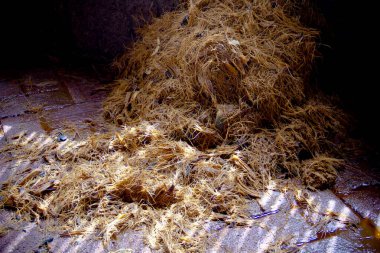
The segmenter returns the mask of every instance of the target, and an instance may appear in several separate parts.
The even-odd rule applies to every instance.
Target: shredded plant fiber
[[[304,27],[288,8],[269,0],[256,1],[244,0],[191,0],[176,11],[165,14],[139,31],[141,39],[114,63],[122,73],[116,87],[104,103],[104,118],[118,126],[116,130],[110,130],[61,147],[53,141],[38,149],[32,147],[28,150],[19,143],[11,148],[26,159],[45,156],[45,163],[37,170],[22,171],[2,185],[2,206],[16,208],[18,212],[55,220],[71,235],[87,233],[90,227],[107,242],[126,229],[144,229],[147,241],[152,248],[175,252],[197,252],[205,250],[205,223],[211,220],[237,221],[243,226],[248,219],[247,204],[250,198],[259,198],[272,181],[279,189],[292,180],[302,182],[305,187],[313,190],[332,185],[336,178],[337,170],[342,164],[334,140],[345,135],[345,118],[341,111],[334,107],[318,92],[309,92],[309,79],[316,51],[316,38],[319,32]]]

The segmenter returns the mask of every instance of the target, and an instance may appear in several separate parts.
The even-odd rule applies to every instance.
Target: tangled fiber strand
[[[197,252],[205,250],[205,222],[216,219],[243,225],[248,218],[247,205],[249,198],[258,198],[273,180],[279,185],[286,180],[300,179],[307,188],[316,189],[333,184],[342,161],[338,159],[334,141],[337,136],[345,136],[345,116],[318,96],[309,97],[305,94],[315,54],[317,31],[303,27],[297,18],[291,15],[290,5],[273,4],[273,1],[223,0],[195,0],[185,4],[178,10],[164,15],[139,31],[141,38],[133,47],[114,62],[121,72],[117,85],[104,104],[104,118],[120,127],[102,134],[97,134],[60,148],[54,141],[39,148],[16,144],[9,148],[24,155],[22,159],[31,160],[44,157],[43,163],[38,170],[23,170],[1,185],[1,206],[16,208],[17,212],[47,219],[56,219],[70,236],[91,233],[88,228],[98,231],[107,242],[126,229],[144,229],[147,241],[152,248],[176,252]]]

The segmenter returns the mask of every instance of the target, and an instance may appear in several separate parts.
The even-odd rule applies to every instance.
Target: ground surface
[[[295,200],[292,194],[268,190],[259,200],[252,200],[250,207],[252,221],[249,226],[240,226],[234,223],[212,222],[208,223],[206,228],[209,232],[209,239],[207,243],[207,252],[261,252],[278,249],[294,252],[380,252],[380,232],[376,227],[380,228],[380,179],[376,165],[363,159],[357,166],[341,172],[334,190],[327,190],[319,192],[308,192],[307,199],[312,202],[313,210],[305,209],[303,204]],[[103,84],[91,75],[59,69],[43,69],[10,74],[0,74],[0,148],[10,142],[22,132],[42,145],[47,138],[55,139],[60,129],[74,128],[78,134],[90,134],[95,131],[100,131],[102,126],[98,124],[103,100],[112,88]],[[43,222],[23,222],[12,212],[0,209],[0,226],[6,231],[0,231],[0,252],[108,252],[112,251],[123,252],[153,252],[145,243],[141,231],[127,231],[118,237],[118,239],[106,247],[99,241],[75,237],[63,237],[57,232],[45,231]],[[38,163],[32,164],[19,163],[11,154],[2,154],[0,156],[0,184],[15,172],[27,166],[38,167]]]

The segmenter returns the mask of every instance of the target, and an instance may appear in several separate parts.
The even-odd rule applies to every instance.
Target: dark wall
[[[112,59],[118,54],[122,52],[136,36],[135,28],[149,21],[151,16],[161,15],[164,11],[174,9],[179,1],[173,0],[133,0],[105,0],[101,1],[87,0],[82,1],[74,0],[69,0],[67,8],[72,32],[76,47],[82,52],[92,57],[94,56],[100,60],[107,60]]]
[[[41,62],[49,62],[89,60],[91,62],[97,62],[108,63],[136,38],[135,27],[149,21],[152,16],[161,15],[164,11],[176,8],[177,0],[52,0],[45,0],[27,1],[13,0],[0,2],[0,30],[1,34],[0,47],[0,66],[8,66],[24,64],[35,65]]]
[[[378,73],[379,73],[377,60],[379,55],[378,43],[374,35],[378,30],[376,9],[371,1],[320,0],[316,1],[326,19],[327,23],[322,32],[322,43],[329,46],[320,45],[323,56],[322,64],[318,74],[319,82],[326,92],[337,95],[341,98],[346,109],[355,116],[357,123],[357,130],[355,133],[359,137],[363,137],[369,142],[380,148],[380,126],[378,117],[380,108],[379,104],[380,100],[377,90],[379,83]]]
[[[0,4],[0,29],[1,35],[0,46],[0,63],[2,66],[17,65],[28,63],[34,63],[38,64],[48,54],[54,51],[59,51],[64,47],[68,47],[70,40],[67,35],[66,24],[59,18],[55,1],[22,1],[16,0],[14,1],[2,1]]]

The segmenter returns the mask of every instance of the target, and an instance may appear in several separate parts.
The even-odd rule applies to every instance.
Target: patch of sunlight
[[[194,228],[190,229],[189,233],[188,231],[187,233],[187,237],[191,238],[192,237],[195,235],[198,230],[197,228],[200,227],[200,221],[198,221],[194,223]]]
[[[94,248],[94,253],[100,253],[104,252],[104,248],[102,243],[98,241],[95,250]]]
[[[50,137],[48,137],[46,138],[45,139],[41,144],[39,147],[40,148],[46,145],[50,142],[54,140]]]
[[[1,180],[4,174],[5,174],[6,170],[2,168],[0,171],[0,178]],[[3,181],[2,179],[0,182]]]
[[[330,200],[329,199],[328,204],[326,211],[328,213],[333,213],[336,205],[336,201],[334,200]]]
[[[338,215],[340,221],[344,222],[348,220],[349,219],[350,209],[346,206],[345,206]]]
[[[252,232],[252,227],[246,227],[244,230],[243,234],[239,240],[237,249],[239,250],[243,245],[250,232],[251,230]],[[266,228],[268,223],[269,219],[264,219],[264,221],[260,223],[260,228]],[[261,236],[263,230],[261,230],[257,232],[254,234],[257,236]],[[278,200],[281,196],[280,196],[274,201],[277,202]],[[252,226],[253,222],[253,221],[248,225]]]
[[[210,252],[218,252],[221,247],[223,241],[226,236],[227,236],[229,229],[230,228],[226,227],[222,229],[222,233],[221,234],[218,238],[218,239],[215,243],[214,247],[212,248]]]
[[[297,209],[296,208],[292,208],[291,210],[290,208],[290,215],[293,216],[294,216],[297,211]]]
[[[297,241],[302,244],[305,242],[308,242],[312,236],[313,231],[311,230],[305,230],[303,236]]]
[[[376,229],[375,232],[375,237],[378,239],[380,239],[380,212],[375,222]]]
[[[145,149],[141,149],[137,151],[137,155],[140,157],[145,157],[146,155],[146,150]]]
[[[339,237],[334,236],[336,237],[331,238],[329,241],[327,248],[326,253],[332,253],[336,252],[336,246],[338,238]]]
[[[90,225],[85,230],[84,235],[79,238],[76,240],[76,244],[74,248],[70,249],[73,252],[81,252],[81,250],[79,250],[87,245],[88,245],[88,240],[94,233],[98,224],[94,221],[92,221]]]
[[[64,242],[59,245],[58,249],[53,251],[54,252],[60,253],[63,252],[68,252],[68,250],[67,250],[71,244],[75,242],[77,240],[74,238],[68,238],[68,239],[64,241]]]
[[[282,192],[276,200],[275,200],[271,206],[272,211],[273,210],[277,210],[282,204],[286,202],[286,199],[283,193]]]
[[[196,154],[196,153],[195,149],[189,146],[183,146],[182,148],[184,152],[183,153],[184,157],[187,158],[191,158],[195,156]]]
[[[277,189],[277,183],[275,181],[271,180],[270,180],[268,185],[267,188],[269,190],[273,190]]]
[[[61,150],[62,150],[66,147],[68,142],[66,141],[64,142],[62,142],[58,144],[58,148],[56,149]]]
[[[273,226],[267,233],[265,236],[265,238],[260,244],[259,249],[258,247],[258,252],[265,252],[268,248],[269,247],[271,242],[273,242],[278,231],[278,227],[277,226]],[[271,220],[268,218],[267,218],[263,221],[265,222],[260,223],[260,226],[264,228],[267,227],[267,223]],[[280,194],[274,201],[273,203],[279,203],[283,197],[283,194]],[[272,196],[270,193],[269,196],[266,200],[266,202],[267,204],[272,197]]]
[[[30,223],[32,224],[28,224],[24,229],[23,232],[19,232],[16,238],[5,248],[3,252],[5,253],[8,252],[13,252],[14,250],[21,241],[31,233],[32,229],[33,229],[37,226],[36,225],[35,223]]]
[[[245,240],[249,233],[252,229],[251,227],[248,227],[244,228],[244,231],[242,236],[239,240],[237,247],[237,250],[239,250],[243,245],[245,241]]]
[[[262,206],[269,202],[269,201],[271,198],[271,191],[269,190],[267,190],[260,199],[260,202],[262,203],[260,203]]]
[[[133,250],[131,249],[119,249],[115,251],[111,251],[108,253],[133,253]]]
[[[317,223],[318,219],[320,215],[321,209],[321,205],[319,202],[317,206],[315,206],[315,207],[312,213],[311,212],[310,218],[312,222]]]
[[[35,135],[36,137],[36,132],[33,131],[31,134],[29,134],[21,144],[21,145],[25,146],[26,145],[30,142],[31,142],[31,141],[34,137]]]
[[[12,126],[7,125],[3,125],[4,137],[12,128]]]
[[[260,199],[259,201],[258,201],[261,206],[270,205],[270,209],[275,210],[279,208],[282,204],[286,202],[286,199],[284,194],[282,193],[278,193],[280,194],[276,197],[274,196],[276,192],[276,191],[271,190],[267,190]],[[267,210],[265,211],[269,211],[271,210]]]
[[[273,226],[269,232],[265,235],[265,239],[261,241],[257,252],[260,253],[266,252],[266,251],[270,245],[270,243],[274,241],[275,237],[276,233],[277,235],[278,228],[277,226]]]

